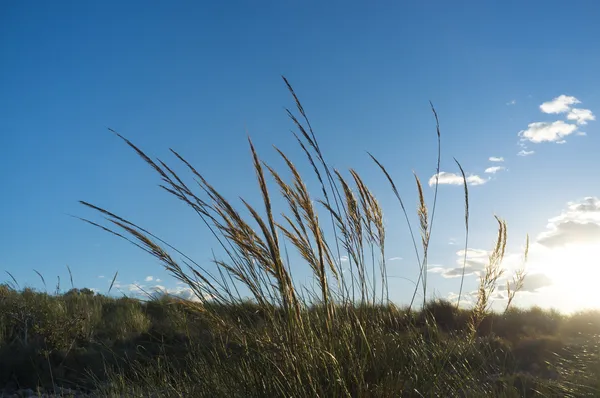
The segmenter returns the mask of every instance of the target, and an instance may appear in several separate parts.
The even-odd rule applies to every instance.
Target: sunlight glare
[[[596,307],[600,308],[600,296],[598,292],[600,277],[600,245],[586,243],[584,244],[573,244],[551,249],[544,250],[544,254],[535,260],[535,268],[547,274],[553,281],[553,290],[560,294],[569,307],[574,306],[587,308]]]

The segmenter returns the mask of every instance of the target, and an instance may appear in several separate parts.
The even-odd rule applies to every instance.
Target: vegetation
[[[243,199],[241,211],[228,201],[178,152],[170,150],[193,177],[193,185],[163,161],[154,159],[117,133],[161,178],[163,189],[188,205],[213,234],[220,247],[211,271],[139,225],[86,201],[81,203],[105,218],[103,223],[83,220],[128,241],[160,260],[170,274],[193,290],[198,301],[186,301],[167,296],[155,297],[147,301],[101,296],[85,290],[52,295],[26,289],[21,292],[4,285],[0,290],[0,383],[15,383],[32,387],[65,385],[94,390],[99,396],[356,397],[440,397],[599,396],[600,356],[597,345],[600,332],[599,313],[582,313],[568,317],[534,308],[524,312],[509,306],[503,314],[490,312],[491,297],[505,276],[502,264],[507,238],[506,222],[498,218],[498,235],[479,285],[474,306],[468,309],[447,301],[428,301],[427,258],[437,199],[437,183],[432,203],[428,207],[419,177],[415,176],[419,202],[417,210],[418,224],[414,229],[407,210],[390,174],[374,156],[370,156],[386,177],[407,221],[420,270],[410,304],[403,309],[390,302],[386,261],[386,232],[382,207],[355,169],[347,174],[329,167],[301,103],[286,80],[297,107],[297,115],[287,111],[298,131],[295,137],[319,186],[312,191],[289,156],[275,148],[285,164],[285,174],[262,161],[250,140],[250,148],[262,201],[261,210]],[[296,283],[286,254],[294,249],[314,276],[314,288]],[[522,268],[507,285],[511,304],[527,273]],[[469,203],[465,177],[465,249],[468,245]],[[437,123],[439,173],[442,134]],[[273,206],[282,200],[287,209],[279,213]],[[280,196],[274,201],[274,186]],[[424,302],[415,302],[420,293]]]
[[[423,310],[409,313],[392,305],[338,307],[328,336],[325,307],[313,306],[302,311],[303,326],[292,333],[287,329],[284,311],[266,312],[257,304],[246,302],[230,305],[208,304],[199,309],[196,304],[164,296],[145,301],[74,292],[52,295],[27,289],[19,291],[4,285],[0,288],[0,385],[49,390],[57,386],[95,392],[100,396],[243,396],[476,396],[598,396],[600,374],[600,312],[588,311],[567,316],[537,308],[526,310],[512,309],[503,314],[490,313],[480,325],[473,340],[465,339],[470,327],[471,310],[457,309],[455,304],[445,301],[430,301]]]

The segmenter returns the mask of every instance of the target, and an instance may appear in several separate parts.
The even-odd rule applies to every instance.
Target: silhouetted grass
[[[327,309],[323,306],[311,306],[302,311],[303,324],[292,334],[286,332],[287,317],[282,309],[269,313],[255,303],[247,302],[231,305],[207,304],[203,312],[193,308],[196,304],[165,297],[144,301],[98,295],[84,289],[53,295],[26,289],[19,292],[4,285],[0,288],[0,384],[26,388],[62,386],[87,390],[100,389],[107,397],[136,392],[140,396],[207,396],[211,394],[234,396],[275,396],[293,392],[294,396],[399,396],[419,396],[415,391],[431,391],[446,396],[460,396],[460,391],[468,391],[467,396],[533,396],[509,391],[515,386],[524,391],[544,389],[552,396],[581,396],[588,390],[593,397],[598,392],[600,312],[577,313],[569,316],[536,308],[528,310],[513,309],[505,313],[491,313],[479,326],[474,340],[468,339],[472,312],[442,300],[428,302],[424,309],[416,312],[390,305],[361,305],[337,307],[331,324],[327,324]]]
[[[287,111],[298,132],[294,135],[319,185],[318,194],[311,192],[295,162],[275,147],[286,167],[279,171],[262,161],[250,139],[249,146],[261,200],[258,206],[242,199],[240,211],[177,151],[170,151],[193,178],[188,182],[163,160],[154,160],[132,142],[115,132],[160,177],[163,190],[187,204],[214,236],[220,248],[212,267],[205,267],[138,224],[89,202],[80,202],[103,217],[105,221],[82,220],[126,240],[158,259],[168,272],[195,292],[196,302],[163,297],[144,302],[127,298],[116,299],[76,290],[55,295],[1,287],[0,382],[49,386],[68,384],[92,388],[103,396],[352,397],[406,397],[578,396],[598,394],[597,321],[590,322],[580,335],[567,325],[580,323],[591,314],[569,317],[537,309],[521,311],[509,306],[503,314],[490,313],[491,298],[505,274],[502,265],[508,234],[506,223],[498,218],[498,235],[480,282],[473,308],[467,309],[445,301],[428,301],[427,261],[437,199],[437,182],[430,207],[421,183],[416,175],[418,228],[413,228],[404,202],[384,164],[370,155],[387,179],[402,209],[414,246],[419,274],[409,308],[399,308],[389,300],[386,258],[386,228],[381,207],[375,195],[356,170],[342,171],[329,167],[305,111],[289,83],[284,79],[295,101],[297,114]],[[294,249],[314,278],[314,289],[296,283],[285,252]],[[469,221],[469,195],[463,169],[457,161],[465,183],[465,249],[468,245]],[[523,268],[508,286],[511,304],[526,275]],[[440,169],[441,137],[438,116],[432,105],[438,141],[437,173]],[[286,209],[273,209],[274,194],[284,201]],[[414,300],[419,290],[423,298],[422,306],[414,307]],[[417,229],[420,235],[420,246],[413,232]],[[240,286],[249,294],[239,294]]]

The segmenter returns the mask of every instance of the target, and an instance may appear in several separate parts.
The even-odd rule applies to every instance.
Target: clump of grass
[[[14,276],[10,285],[0,285],[0,382],[17,380],[19,384],[53,386],[62,381],[89,386],[92,379],[99,393],[109,396],[383,396],[528,396],[537,392],[565,396],[592,391],[600,370],[587,365],[594,363],[594,333],[600,334],[599,323],[589,314],[578,314],[571,319],[578,327],[567,327],[563,318],[543,311],[520,311],[511,306],[527,275],[522,267],[506,285],[508,300],[503,315],[489,312],[492,297],[505,272],[502,266],[507,240],[506,223],[498,217],[498,236],[481,279],[473,309],[460,307],[464,278],[463,272],[457,304],[430,300],[427,276],[427,263],[436,210],[441,157],[441,135],[438,115],[432,104],[437,136],[437,164],[433,200],[430,207],[420,180],[416,173],[418,231],[414,226],[391,174],[375,156],[368,154],[385,176],[401,208],[415,253],[418,275],[409,308],[399,308],[390,301],[386,257],[386,228],[383,210],[371,188],[357,171],[330,168],[306,113],[291,85],[283,78],[296,104],[296,111],[286,110],[297,130],[294,136],[304,157],[296,160],[275,147],[285,166],[282,172],[263,161],[249,138],[249,147],[261,200],[259,206],[242,199],[239,210],[177,151],[170,152],[192,177],[191,183],[163,160],[153,159],[131,141],[112,131],[160,176],[162,189],[190,207],[215,238],[220,249],[212,267],[205,267],[142,226],[90,202],[80,202],[105,218],[103,222],[83,220],[137,246],[160,261],[171,275],[193,289],[197,303],[163,296],[143,302],[129,298],[115,299],[74,287],[73,275],[68,267],[71,290],[62,295],[59,277],[54,295],[20,288]],[[287,255],[288,248],[296,251],[314,277],[315,289],[296,283]],[[460,162],[456,162],[463,178],[465,208],[465,269],[469,235],[469,195],[466,177]],[[316,194],[310,190],[298,164],[306,161],[319,184]],[[556,380],[543,373],[533,374],[534,364],[544,371],[556,370]],[[274,194],[282,197],[285,209],[274,209]],[[585,355],[568,344],[575,339],[585,346]],[[413,305],[420,290],[423,297],[421,312]],[[577,335],[585,324],[586,336]],[[45,287],[45,278],[35,270]],[[539,365],[551,361],[552,367]]]
[[[322,197],[313,197],[295,163],[276,147],[293,179],[286,181],[279,172],[261,160],[251,140],[249,144],[262,202],[262,211],[242,198],[242,206],[250,215],[247,219],[176,150],[170,151],[193,176],[195,189],[161,159],[154,160],[137,146],[118,133],[112,131],[140,156],[161,178],[163,189],[192,208],[216,239],[225,258],[215,258],[216,272],[211,272],[162,239],[137,224],[89,202],[80,202],[104,216],[108,224],[83,220],[130,242],[158,259],[173,276],[188,285],[199,299],[198,309],[212,319],[213,327],[227,330],[228,339],[209,354],[215,361],[236,346],[236,361],[218,372],[210,360],[203,369],[219,380],[205,388],[226,389],[223,376],[236,388],[261,395],[328,396],[384,395],[388,394],[455,395],[467,390],[484,394],[492,391],[490,385],[481,382],[483,374],[474,364],[484,359],[466,361],[463,354],[473,347],[459,339],[446,339],[427,321],[425,335],[414,325],[410,333],[388,333],[390,325],[411,324],[410,315],[397,310],[390,302],[385,257],[386,234],[382,210],[375,196],[356,170],[349,170],[350,177],[328,165],[305,111],[289,82],[284,78],[300,116],[286,110],[299,132],[295,136],[320,185]],[[437,181],[430,212],[419,178],[415,175],[418,195],[418,216],[422,247],[419,251],[405,206],[393,180],[383,165],[371,155],[388,180],[405,216],[412,238],[419,267],[419,274],[409,312],[420,287],[422,291],[424,309],[427,304],[427,259],[437,200]],[[469,328],[473,338],[479,325],[489,312],[490,297],[504,272],[501,265],[505,250],[507,235],[505,222],[497,218],[499,229],[497,241],[481,280],[476,303],[470,315]],[[216,304],[234,308],[245,300],[237,288],[243,285],[263,315],[266,328],[238,327],[214,309]],[[290,243],[312,272],[317,287],[314,291],[295,284],[283,247]],[[265,169],[274,181],[288,208],[276,217]],[[441,137],[438,116],[432,105],[438,140],[437,177],[440,171]],[[468,190],[464,173],[459,163],[464,180],[465,198],[466,252],[468,239]],[[331,222],[331,237],[325,237],[322,218]],[[348,258],[349,272],[342,272],[341,254]],[[512,299],[522,284],[516,283],[510,292]],[[315,204],[319,204],[327,217],[321,218]],[[379,306],[385,311],[372,311]]]
[[[484,271],[480,276],[480,281],[475,303],[472,314],[469,326],[471,333],[471,338],[475,337],[477,330],[483,319],[489,311],[491,303],[491,297],[496,289],[499,280],[504,273],[502,266],[502,262],[504,258],[507,239],[507,231],[506,222],[500,218],[496,217],[498,224],[498,232],[495,246],[489,256],[487,264]]]
[[[52,390],[56,385],[87,390],[94,388],[99,396],[289,396],[337,396],[354,395],[394,396],[399,391],[408,396],[429,395],[458,396],[466,391],[468,396],[536,396],[534,390],[549,396],[586,396],[598,391],[598,314],[594,312],[565,315],[537,308],[489,313],[478,328],[478,339],[467,339],[472,311],[442,300],[430,301],[421,312],[411,312],[393,305],[359,304],[335,307],[331,325],[327,326],[327,308],[321,303],[302,308],[302,325],[289,334],[284,308],[278,308],[269,313],[257,303],[246,301],[230,306],[207,301],[200,312],[192,303],[163,295],[144,301],[98,295],[86,289],[74,289],[56,296],[27,289],[18,291],[0,284],[0,337],[0,369],[0,384]],[[14,322],[13,314],[29,311],[29,332],[27,340],[23,339],[23,324]],[[150,323],[136,321],[140,315]]]

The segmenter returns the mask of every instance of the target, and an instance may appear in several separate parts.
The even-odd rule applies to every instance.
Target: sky
[[[476,290],[478,276],[495,241],[497,214],[508,224],[507,276],[519,266],[527,233],[531,240],[525,287],[515,301],[520,306],[536,305],[567,311],[600,306],[596,283],[600,274],[600,178],[595,167],[600,140],[596,116],[600,110],[600,53],[594,49],[600,29],[597,19],[600,3],[590,0],[571,5],[556,1],[452,2],[265,1],[187,2],[56,1],[44,2],[6,0],[0,3],[0,182],[0,270],[8,271],[23,286],[45,289],[34,269],[44,276],[51,291],[59,276],[64,290],[70,287],[67,265],[73,270],[74,285],[106,292],[114,273],[119,271],[115,288],[127,295],[158,287],[183,296],[187,292],[155,259],[136,248],[71,216],[101,220],[77,201],[89,201],[147,227],[209,268],[215,241],[193,213],[159,188],[159,177],[107,128],[118,131],[151,155],[172,161],[168,148],[177,149],[227,197],[239,205],[239,196],[260,205],[247,139],[250,135],[262,160],[276,164],[279,160],[272,144],[282,149],[306,171],[310,171],[291,132],[294,128],[284,109],[295,105],[280,76],[286,75],[301,99],[330,165],[343,171],[354,167],[366,180],[384,208],[391,298],[401,304],[410,299],[418,268],[401,211],[385,178],[366,154],[374,154],[391,172],[414,222],[417,202],[413,171],[424,181],[426,201],[431,205],[434,191],[429,183],[436,172],[437,138],[429,100],[434,104],[440,118],[442,154],[439,193],[429,257],[430,297],[455,298],[460,282],[456,271],[462,262],[465,236],[463,190],[454,157],[464,166],[470,187],[470,232],[465,292]],[[291,271],[300,278],[309,276],[308,266],[296,262]],[[494,300],[500,308],[505,302],[505,292],[498,290]]]

